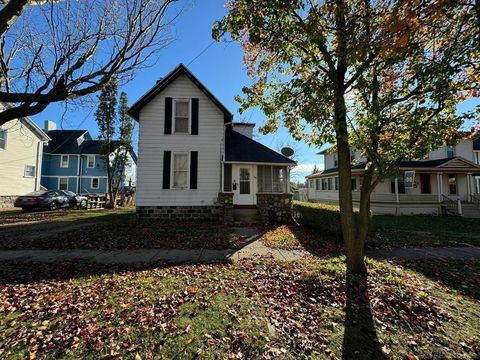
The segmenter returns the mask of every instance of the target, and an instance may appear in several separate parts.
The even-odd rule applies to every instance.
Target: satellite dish
[[[293,156],[294,154],[294,150],[292,148],[288,147],[283,147],[281,150],[281,152],[284,156],[289,157]]]

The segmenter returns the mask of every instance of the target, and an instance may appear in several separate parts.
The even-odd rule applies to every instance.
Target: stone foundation
[[[19,196],[0,196],[0,208],[10,208],[14,206],[14,203],[15,199]]]
[[[257,206],[260,212],[262,222],[266,223],[277,222],[287,223],[292,221],[292,199],[293,195],[290,193],[257,193]]]
[[[221,217],[225,223],[230,224],[234,222],[233,211],[234,207],[233,203],[233,199],[234,195],[233,192],[223,192],[218,194],[218,201],[221,207]]]
[[[137,218],[142,219],[182,220],[212,220],[217,221],[221,218],[222,211],[221,207],[217,205],[210,206],[137,206],[136,209]]]

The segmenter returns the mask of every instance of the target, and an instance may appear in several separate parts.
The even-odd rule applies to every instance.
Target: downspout
[[[37,152],[36,161],[35,174],[35,178],[34,191],[40,190],[39,189],[39,176],[41,163],[41,159],[42,153],[41,155],[41,150],[40,146],[44,147],[43,146],[43,142],[41,141],[40,140],[37,144]]]

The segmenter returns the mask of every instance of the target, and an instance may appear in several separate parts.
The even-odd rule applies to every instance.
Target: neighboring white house
[[[425,214],[459,213],[465,216],[480,217],[480,136],[473,139],[467,138],[462,140],[455,146],[443,146],[429,154],[427,158],[423,160],[399,161],[400,176],[396,179],[385,180],[378,184],[371,195],[371,206],[373,213],[402,215]],[[318,173],[307,176],[308,200],[313,202],[338,203],[338,156],[332,147],[319,153],[325,156],[325,170]],[[352,192],[354,203],[358,202],[360,195],[360,187],[364,170],[365,160],[358,151],[352,151],[351,157],[352,163]],[[406,171],[415,173],[412,188],[405,188],[404,175]]]
[[[129,111],[130,115],[139,121],[139,136],[136,203],[139,216],[178,218],[213,218],[223,214],[223,208],[231,202],[236,206],[253,207],[265,207],[265,202],[272,203],[283,197],[291,199],[289,192],[289,167],[296,163],[292,160],[266,147],[252,139],[253,124],[233,124],[233,116],[205,86],[184,65],[180,65],[161,80],[132,106]]]
[[[51,139],[29,118],[23,118],[10,121],[0,126],[0,207],[8,207],[13,206],[14,201],[17,196],[32,192],[40,189],[41,170],[43,145]]]

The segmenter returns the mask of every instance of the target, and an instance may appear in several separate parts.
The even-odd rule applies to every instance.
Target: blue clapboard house
[[[105,164],[100,154],[100,141],[93,139],[87,130],[57,130],[55,122],[49,121],[45,121],[45,131],[51,139],[44,149],[42,163],[42,169],[41,184],[44,188],[49,189],[69,190],[76,193],[89,194],[102,194],[107,192],[107,172]],[[135,186],[136,178],[136,165],[137,159],[134,153],[130,153],[129,158],[128,165],[125,171],[126,175],[122,186]]]

